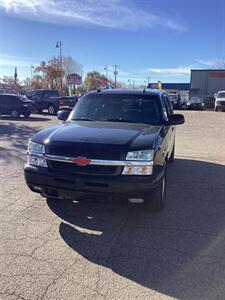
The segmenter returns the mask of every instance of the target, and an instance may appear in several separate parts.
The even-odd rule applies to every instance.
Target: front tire
[[[51,115],[55,115],[56,113],[56,109],[54,105],[49,105],[48,109],[48,113]]]
[[[164,175],[161,180],[159,185],[154,191],[152,197],[152,199],[147,200],[146,204],[148,208],[151,212],[160,212],[164,209],[166,202],[166,194],[167,180],[167,176],[166,165]]]
[[[175,155],[175,144],[174,142],[173,149],[169,158],[169,162],[172,163],[174,161]]]

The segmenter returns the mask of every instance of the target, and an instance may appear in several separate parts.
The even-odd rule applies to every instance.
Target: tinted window
[[[165,100],[167,108],[167,111],[169,115],[172,115],[173,113],[173,107],[170,100],[168,96],[165,96]]]
[[[164,120],[168,121],[169,117],[169,110],[167,102],[166,104],[166,99],[165,95],[162,95],[161,100],[162,98],[162,102],[163,114]]]
[[[51,97],[58,97],[59,95],[57,91],[51,90],[53,91],[44,91],[43,99],[47,99]]]
[[[137,123],[160,124],[161,119],[160,116],[158,104],[159,100],[158,96],[144,95],[131,95],[95,94],[90,94],[81,98],[83,99],[79,101],[76,107],[72,112],[69,119],[71,120],[80,119],[89,119],[99,121],[131,122]]]
[[[41,100],[41,98],[42,92],[40,91],[33,91],[31,94],[31,99],[34,100]]]
[[[6,104],[7,100],[7,96],[3,95],[0,95],[0,105]]]

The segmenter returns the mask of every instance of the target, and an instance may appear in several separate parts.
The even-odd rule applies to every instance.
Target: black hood
[[[46,144],[47,152],[58,155],[64,153],[58,153],[57,146],[61,144],[61,151],[68,155],[73,155],[76,153],[69,153],[72,148],[78,149],[81,145],[85,152],[88,152],[88,149],[92,149],[98,145],[98,149],[114,151],[124,152],[143,149],[152,149],[161,126],[153,126],[146,124],[106,122],[97,122],[93,121],[89,122],[83,121],[79,122],[67,122],[52,126],[39,132],[32,137],[32,141],[39,143]]]

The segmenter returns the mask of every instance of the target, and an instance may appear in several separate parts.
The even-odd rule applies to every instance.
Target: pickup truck
[[[32,91],[26,96],[32,101],[34,109],[34,110],[38,112],[38,113],[42,113],[43,110],[47,109],[49,114],[51,115],[55,115],[59,109],[59,100],[60,96],[58,91],[57,90],[49,89],[37,89]]]
[[[120,199],[132,203],[141,203],[152,210],[161,211],[164,207],[166,202],[167,170],[169,163],[174,160],[175,148],[175,125],[184,124],[183,115],[173,113],[172,105],[166,93],[160,90],[143,89],[145,90],[113,89],[111,90],[101,90],[90,92],[83,96],[71,112],[61,111],[58,116],[62,123],[51,126],[35,134],[29,141],[27,163],[24,170],[26,183],[33,192],[40,193],[43,197],[55,199],[76,199],[82,200],[100,198]]]

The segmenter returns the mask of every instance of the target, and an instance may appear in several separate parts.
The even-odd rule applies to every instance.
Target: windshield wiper
[[[96,121],[90,118],[82,117],[81,117],[79,118],[75,118],[71,120],[74,121]]]

